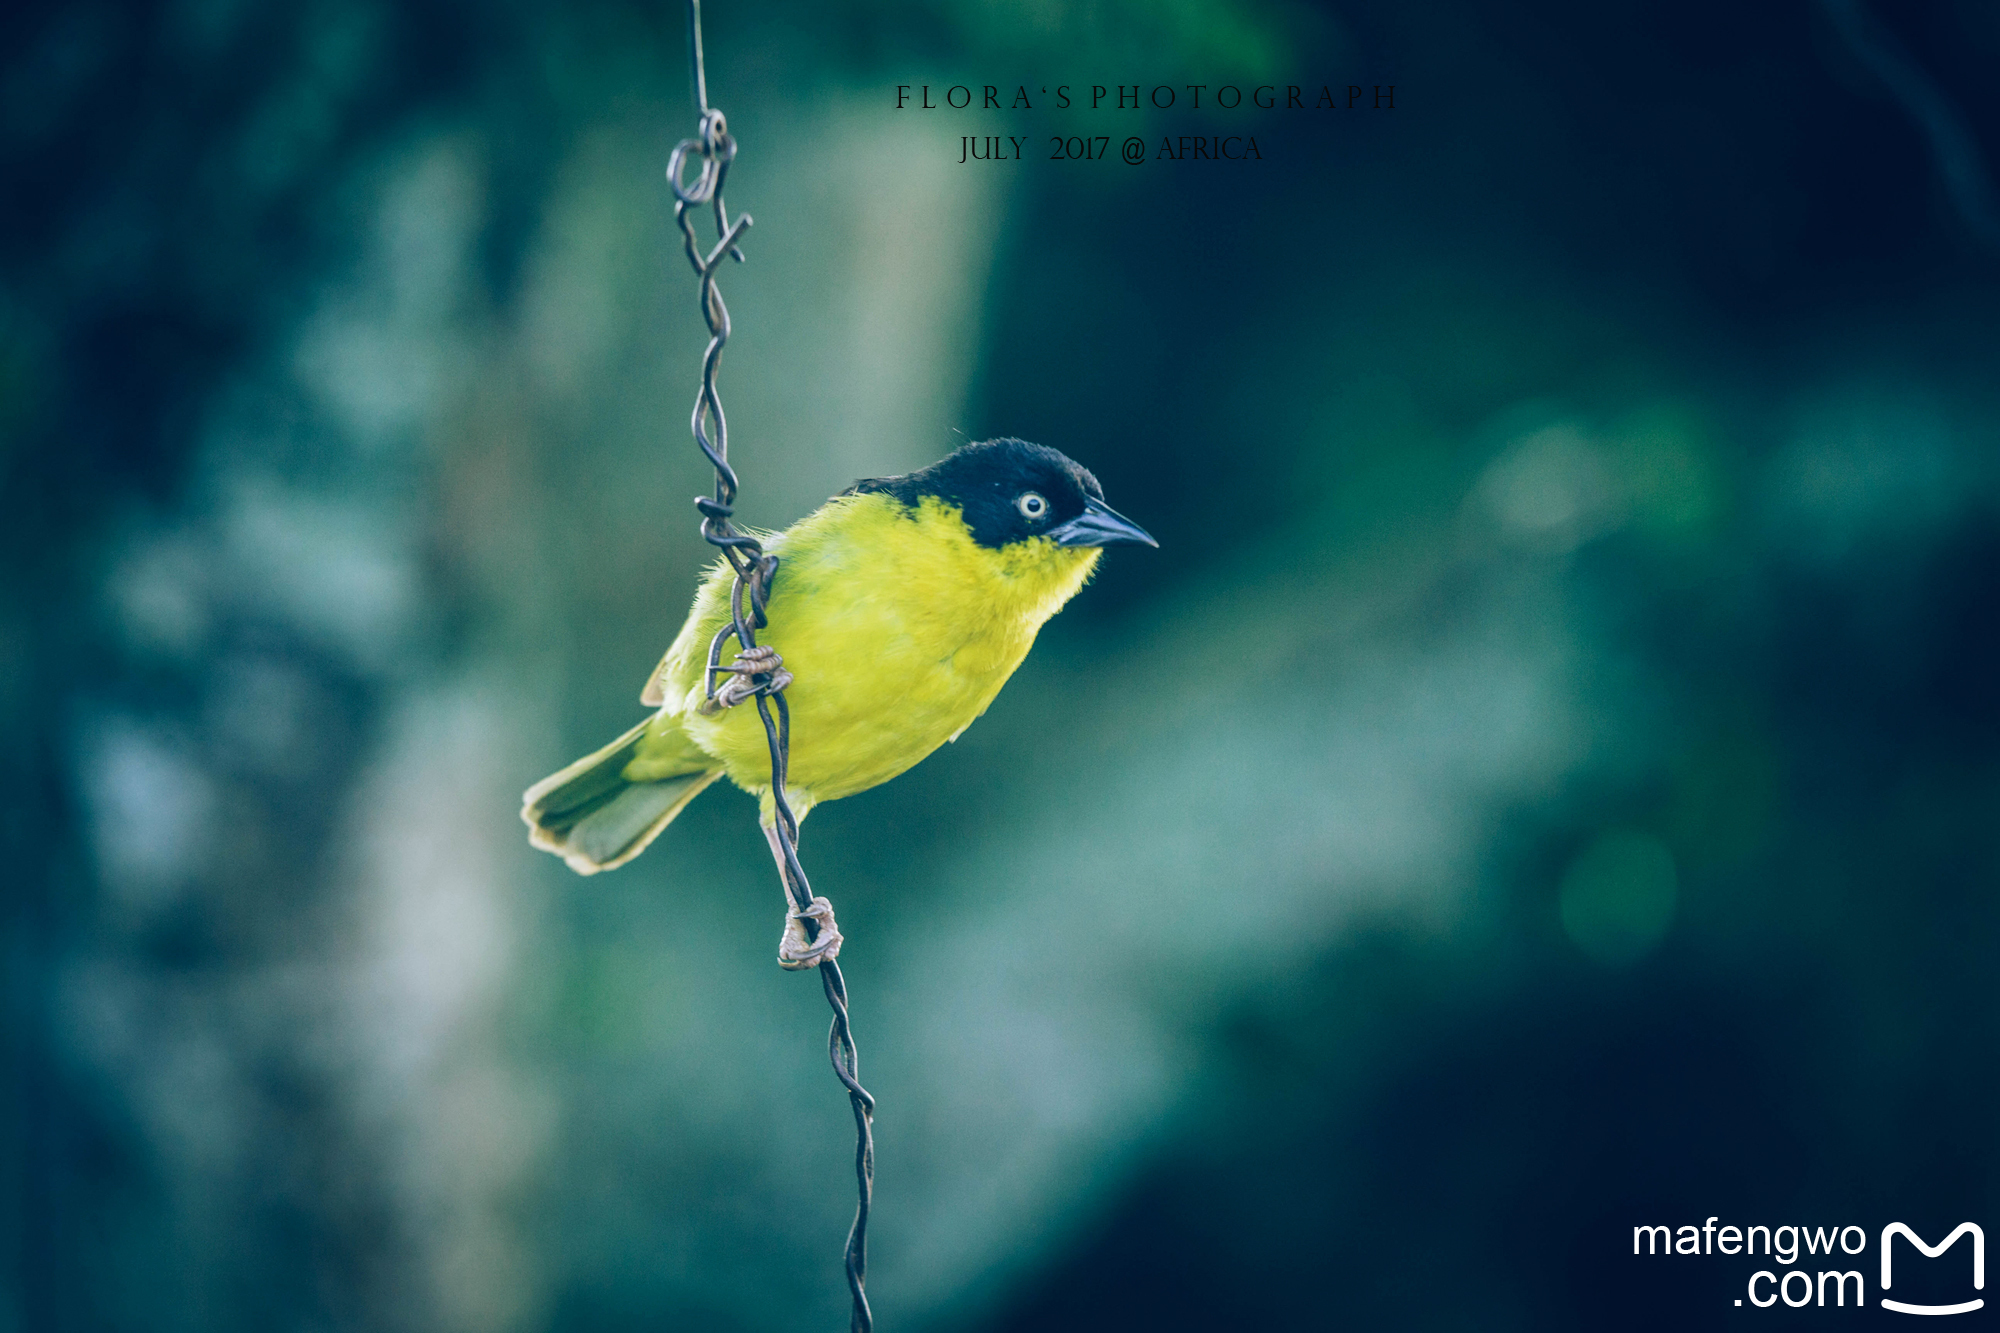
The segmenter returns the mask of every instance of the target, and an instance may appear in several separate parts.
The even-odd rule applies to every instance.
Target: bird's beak
[[[1100,547],[1116,544],[1143,544],[1157,548],[1157,541],[1137,525],[1096,499],[1089,499],[1082,514],[1048,531],[1047,536],[1063,547]]]

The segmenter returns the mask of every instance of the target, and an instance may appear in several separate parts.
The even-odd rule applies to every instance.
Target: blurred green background
[[[1636,1222],[1995,1223],[1995,892],[2000,862],[2000,328],[1988,160],[2000,150],[2000,21],[1971,0],[1923,0],[1871,18],[1842,5],[1067,0],[711,3],[709,89],[742,143],[728,198],[757,222],[724,282],[736,326],[721,378],[748,522],[780,527],[855,478],[914,468],[966,439],[1021,434],[1081,459],[1162,549],[1114,551],[981,723],[900,781],[815,814],[803,853],[840,913],[865,1077],[882,1104],[871,1293],[884,1330],[1684,1328],[1741,1319],[1737,1267],[1651,1268],[1623,1251]],[[703,335],[660,168],[694,121],[673,3],[29,3],[0,21],[1,760],[7,774],[0,1330],[764,1330],[842,1327],[839,1245],[852,1207],[848,1110],[824,1064],[820,987],[771,966],[781,903],[747,797],[716,789],[629,869],[585,882],[525,846],[521,788],[625,727],[706,557],[688,501],[707,481],[686,429]],[[1393,112],[1055,111],[1039,87],[1395,84]],[[1055,134],[1256,134],[1262,162],[1044,161]],[[1035,112],[898,112],[902,84],[1028,86]],[[962,134],[1027,134],[1026,161],[958,165]]]

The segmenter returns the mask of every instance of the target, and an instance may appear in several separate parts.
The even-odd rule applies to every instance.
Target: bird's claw
[[[803,911],[787,911],[778,957],[779,966],[788,970],[803,970],[818,966],[821,962],[837,957],[844,939],[837,926],[830,901],[822,896],[814,896]],[[807,942],[804,925],[808,919],[817,924],[817,937]]]
[[[777,693],[792,684],[793,676],[783,668],[782,658],[775,649],[767,645],[758,645],[739,652],[731,663],[715,669],[732,674],[732,678],[718,688],[697,707],[700,713],[710,716],[746,701],[760,693]]]

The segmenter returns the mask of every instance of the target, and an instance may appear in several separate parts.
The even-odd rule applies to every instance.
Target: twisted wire
[[[699,0],[689,0],[691,74],[699,125],[697,137],[680,141],[666,167],[685,253],[699,280],[699,302],[711,337],[703,356],[700,388],[690,421],[694,441],[715,472],[715,494],[695,498],[704,539],[721,551],[733,571],[730,621],[710,641],[706,679],[707,699],[714,701],[724,645],[733,637],[743,651],[756,647],[756,632],[767,625],[766,606],[781,560],[732,522],[740,481],[728,460],[727,425],[715,378],[732,327],[716,278],[723,256],[744,261],[738,242],[753,220],[745,213],[730,223],[723,196],[727,172],[738,150],[722,112],[708,105],[701,37]],[[865,1293],[867,1227],[872,1208],[874,1157],[872,1126],[875,1100],[861,1084],[844,977],[835,959],[825,958],[817,966],[832,1016],[828,1039],[829,1061],[850,1099],[856,1127],[857,1208],[843,1254],[851,1301],[851,1333],[872,1333],[873,1318]],[[767,738],[777,843],[782,853],[781,880],[809,944],[819,937],[818,922],[804,915],[814,896],[797,851],[800,826],[787,798],[791,714],[781,686],[767,673],[751,676],[757,710]],[[693,216],[704,204],[711,207],[718,242],[705,253],[697,237]],[[682,182],[691,156],[699,158],[700,168],[692,184]]]

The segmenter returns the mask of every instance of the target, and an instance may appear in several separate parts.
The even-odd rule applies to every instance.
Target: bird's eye
[[[1030,491],[1019,496],[1016,503],[1019,511],[1023,516],[1031,520],[1040,520],[1048,513],[1049,505],[1046,499],[1038,493]]]

